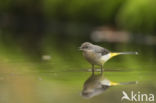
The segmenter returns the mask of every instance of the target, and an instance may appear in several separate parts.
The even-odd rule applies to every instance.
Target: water
[[[45,44],[42,49],[45,51],[40,53],[42,54],[33,55],[22,51],[21,48],[16,45],[9,47],[2,44],[0,46],[1,50],[0,51],[0,103],[121,103],[121,100],[124,90],[129,96],[132,90],[136,93],[150,94],[151,93],[155,95],[156,88],[155,75],[156,74],[155,67],[156,69],[155,60],[155,52],[151,49],[155,47],[142,46],[136,45],[137,46],[129,45],[115,45],[119,51],[138,51],[140,55],[134,55],[118,56],[114,58],[107,62],[104,66],[104,72],[101,76],[97,65],[94,77],[91,72],[91,65],[86,62],[81,53],[73,43],[70,43],[60,49],[58,44],[51,43],[52,40],[48,38],[50,40],[46,40]],[[139,84],[123,85],[119,85],[109,86],[109,84],[114,83],[120,83],[135,82],[136,80]],[[124,100],[123,103],[129,103],[129,100]],[[36,56],[38,60],[34,59]],[[125,50],[121,50],[124,48]]]
[[[94,76],[90,76],[93,74],[90,71],[89,73],[87,69],[86,70],[80,71],[69,71],[49,72],[45,71],[45,72],[34,71],[10,72],[1,72],[0,77],[0,102],[3,103],[70,103],[98,103],[115,103],[113,102],[119,103],[121,102],[122,92],[123,91],[130,93],[132,90],[137,93],[139,91],[143,93],[151,93],[155,94],[156,87],[156,83],[151,79],[155,77],[155,72],[143,71],[138,71],[106,70],[101,76],[100,72],[96,72]],[[82,95],[82,93],[83,87],[85,82],[89,80],[89,83],[86,85],[90,88],[94,88],[95,86],[95,81],[97,82],[103,80],[101,77],[110,81],[117,82],[117,83],[122,82],[138,81],[138,84],[124,85],[118,85],[107,88],[105,90],[98,94],[92,97],[88,98]],[[129,102],[125,100],[124,102]]]

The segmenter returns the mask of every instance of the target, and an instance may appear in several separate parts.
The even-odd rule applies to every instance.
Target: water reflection
[[[91,77],[90,75],[89,77],[84,83],[81,95],[85,98],[91,98],[93,97],[101,94],[106,90],[111,87],[119,85],[126,85],[133,84],[137,84],[137,81],[129,82],[119,83],[110,81],[109,79],[105,78],[103,74],[102,73],[98,74],[92,73]]]

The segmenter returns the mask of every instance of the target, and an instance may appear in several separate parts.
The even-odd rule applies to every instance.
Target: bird
[[[83,88],[81,92],[81,96],[87,99],[88,99],[101,94],[111,87],[123,85],[133,85],[138,83],[137,81],[123,82],[119,83],[121,82],[116,82],[112,81],[107,78],[102,74],[96,74],[92,73],[87,79],[84,83],[83,86]],[[123,99],[127,98],[126,97],[123,92],[124,97],[123,95]]]
[[[110,83],[110,81],[104,77],[103,76],[102,74],[96,74],[92,73],[92,75],[88,77],[86,81],[84,82],[83,87],[81,94],[81,96],[87,99],[91,98],[97,95],[100,95],[101,94],[111,86]]]
[[[94,65],[97,65],[101,67],[101,72],[103,72],[103,66],[105,62],[106,62],[113,57],[118,56],[116,55],[129,54],[133,54],[137,55],[139,53],[137,52],[112,52],[109,50],[100,46],[92,44],[93,43],[88,42],[84,42],[84,44],[83,42],[79,48],[83,53],[83,55],[88,62],[92,65],[92,72],[94,72]]]

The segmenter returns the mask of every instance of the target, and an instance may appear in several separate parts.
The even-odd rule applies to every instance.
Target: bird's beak
[[[83,50],[82,47],[78,47],[78,50],[82,51]]]

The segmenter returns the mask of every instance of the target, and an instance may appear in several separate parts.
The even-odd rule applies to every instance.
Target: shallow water
[[[121,99],[123,96],[123,90],[130,96],[132,91],[138,95],[145,94],[149,95],[150,94],[156,94],[156,84],[155,79],[156,75],[155,55],[151,54],[155,52],[144,55],[142,51],[137,57],[136,55],[130,56],[119,56],[112,59],[104,65],[104,71],[102,75],[100,75],[100,71],[99,67],[96,67],[96,72],[93,77],[90,67],[90,63],[89,65],[82,56],[80,52],[75,49],[68,50],[63,52],[55,48],[52,48],[43,56],[50,59],[48,60],[42,60],[34,61],[26,55],[17,53],[15,54],[11,54],[10,50],[4,54],[1,50],[0,57],[0,103],[121,103]],[[131,81],[133,84],[125,85],[116,85],[112,83],[126,83]],[[122,100],[123,103],[133,103],[137,101],[135,101]],[[134,84],[135,81],[139,82],[136,84]],[[143,101],[147,103],[150,101]]]
[[[130,96],[131,91],[134,91],[136,93],[140,92],[141,93],[145,93],[150,94],[148,93],[156,94],[156,83],[151,79],[155,77],[155,72],[143,71],[125,71],[109,70],[105,70],[105,71],[102,75],[103,78],[107,78],[107,80],[108,80],[119,83],[121,82],[125,82],[138,81],[138,84],[124,85],[119,85],[113,86],[90,98],[85,98],[87,97],[82,96],[82,92],[84,84],[87,80],[91,77],[92,73],[87,71],[76,71],[71,71],[49,72],[45,71],[45,72],[32,71],[18,72],[6,73],[0,73],[0,102],[3,103],[74,103],[120,103],[121,101],[122,95],[123,97],[122,91],[126,91]],[[88,84],[89,88],[94,88],[95,81],[99,81],[102,79],[97,79],[97,77],[94,77],[94,79],[90,79]],[[96,72],[94,76],[100,75],[100,72]],[[124,100],[124,103],[129,102],[128,100]]]

